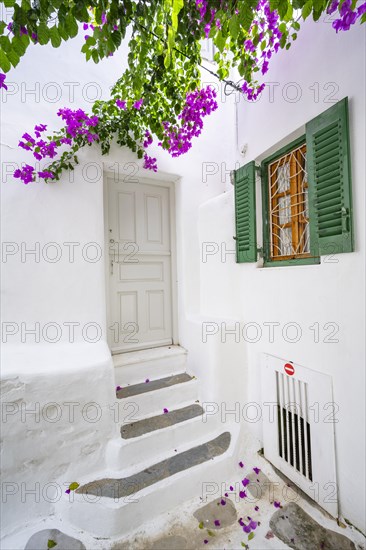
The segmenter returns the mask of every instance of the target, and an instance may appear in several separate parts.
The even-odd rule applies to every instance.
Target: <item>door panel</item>
[[[170,200],[168,188],[156,185],[118,182],[110,178],[108,182],[109,222],[110,300],[109,342],[113,352],[129,351],[172,343],[172,309],[170,227]]]

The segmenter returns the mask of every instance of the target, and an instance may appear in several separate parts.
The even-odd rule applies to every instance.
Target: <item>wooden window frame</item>
[[[261,164],[262,196],[263,218],[263,248],[264,266],[284,266],[299,265],[320,264],[320,257],[311,255],[310,253],[300,254],[295,257],[291,256],[282,256],[273,260],[271,253],[271,224],[270,213],[269,172],[269,166],[282,157],[284,157],[283,163],[285,163],[287,155],[290,155],[293,150],[301,148],[302,146],[306,147],[306,136],[303,135],[265,159]],[[290,178],[290,185],[293,187],[290,193],[291,197],[291,222],[289,222],[293,229],[293,234],[298,243],[299,226],[302,222],[296,212],[297,208],[293,201],[294,196],[299,187],[299,178]],[[309,219],[309,230],[312,223],[312,219]]]

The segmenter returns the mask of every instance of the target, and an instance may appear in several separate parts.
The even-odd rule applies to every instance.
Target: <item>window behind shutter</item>
[[[351,176],[350,165],[348,107],[348,102],[345,98],[320,115],[310,121],[306,126],[307,156],[307,165],[309,185],[310,235],[311,246],[313,255],[333,254],[353,251]]]
[[[234,180],[235,186],[235,210],[236,232],[236,257],[238,263],[247,262],[255,262],[257,259],[256,222],[255,188],[256,182],[256,173],[255,162],[253,161],[235,171],[235,176]]]

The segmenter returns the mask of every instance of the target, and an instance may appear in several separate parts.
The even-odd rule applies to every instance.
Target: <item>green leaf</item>
[[[5,8],[9,8],[14,7],[15,3],[15,0],[3,0],[3,5],[4,3]]]
[[[212,537],[216,536],[215,533],[210,530],[207,530],[207,534]]]
[[[57,546],[57,544],[54,540],[50,539],[48,539],[47,546],[48,549],[55,548],[53,547]]]
[[[198,526],[200,528],[198,529],[203,529],[204,527],[204,523],[201,521]]]
[[[238,35],[240,26],[239,25],[239,21],[237,16],[235,15],[230,18],[229,25],[229,31],[232,38],[236,39]]]
[[[248,541],[253,539],[255,535],[254,536],[254,532],[251,532],[248,536]]]
[[[72,482],[69,486],[70,491],[72,491],[76,490],[79,486],[80,485],[76,482]]]
[[[2,72],[7,73],[11,68],[11,64],[9,60],[4,51],[0,49],[0,68],[4,71]]]
[[[2,34],[7,25],[6,24],[4,21],[0,21],[0,34]]]
[[[20,58],[18,54],[13,50],[11,50],[7,55],[9,60],[13,66],[14,67],[16,67],[18,64],[20,60]]]
[[[67,32],[70,37],[71,38],[75,37],[78,33],[78,26],[77,22],[75,18],[70,11],[69,13],[66,17],[65,22],[65,28]]]
[[[313,5],[312,0],[308,0],[302,9],[302,17],[305,21],[310,14],[312,10]]]
[[[49,34],[49,30],[46,23],[42,21],[37,29],[37,35],[39,44],[44,45],[48,43],[50,35]]]
[[[178,29],[178,15],[184,5],[184,1],[182,0],[173,0],[172,19],[172,26],[175,31]]]
[[[51,43],[54,48],[56,48],[60,46],[61,42],[61,38],[58,31],[56,26],[52,26],[54,27],[51,27],[49,32],[50,32]]]

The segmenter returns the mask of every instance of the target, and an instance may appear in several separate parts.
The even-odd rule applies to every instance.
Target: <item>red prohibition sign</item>
[[[294,375],[295,371],[295,370],[294,366],[290,363],[286,363],[284,366],[284,369],[287,375],[288,374],[290,376]]]

